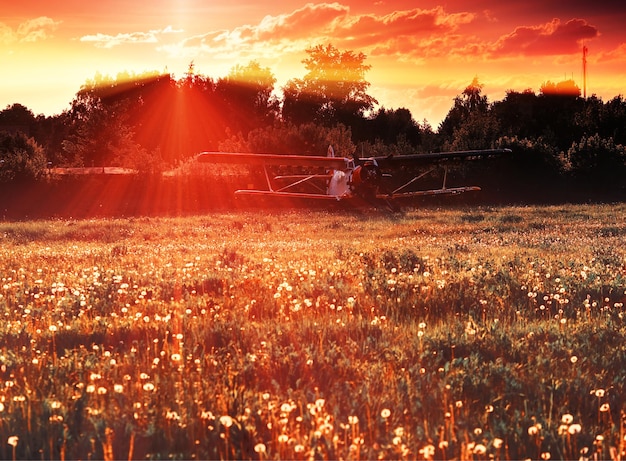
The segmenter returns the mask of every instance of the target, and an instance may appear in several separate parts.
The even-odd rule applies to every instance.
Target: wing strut
[[[420,175],[415,177],[392,192],[391,195],[398,193],[404,189],[406,189],[408,186],[417,181],[423,177],[429,174],[436,169],[434,168],[430,170],[425,172]],[[445,188],[445,178],[444,180],[444,190]]]

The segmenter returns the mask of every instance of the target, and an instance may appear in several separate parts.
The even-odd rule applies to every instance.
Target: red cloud
[[[250,28],[255,39],[264,40],[299,39],[308,37],[311,34],[319,34],[329,30],[333,24],[344,19],[349,14],[349,8],[338,3],[329,3],[317,4],[308,3],[303,7],[296,10],[289,14],[285,14],[277,16],[266,16],[259,25]]]
[[[363,15],[348,19],[338,25],[334,32],[335,37],[349,41],[349,45],[364,46],[376,45],[379,52],[386,49],[390,52],[402,42],[407,46],[407,39],[410,43],[420,38],[425,38],[435,35],[441,35],[453,32],[461,25],[467,24],[474,19],[474,15],[470,13],[447,14],[441,6],[430,10],[415,9],[402,11],[396,11],[383,16]]]
[[[572,19],[564,24],[558,19],[553,19],[551,22],[537,26],[524,26],[516,28],[511,34],[501,37],[496,43],[490,54],[495,57],[515,55],[555,55],[576,53],[580,51],[580,40],[596,38],[599,30],[582,19]]]

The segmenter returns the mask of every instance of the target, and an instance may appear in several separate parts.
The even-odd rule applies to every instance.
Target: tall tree
[[[489,148],[496,138],[499,132],[498,121],[490,110],[490,106],[486,95],[482,94],[483,85],[475,77],[469,86],[465,88],[461,95],[455,98],[454,105],[439,126],[439,133],[444,136],[444,149],[456,149],[460,150]]]
[[[253,128],[270,125],[277,117],[279,103],[273,92],[276,79],[269,68],[262,68],[258,62],[252,61],[246,66],[236,65],[226,77],[217,81],[217,91],[223,99],[224,103],[228,109],[228,117],[232,123],[231,130],[242,130],[246,132]]]
[[[303,78],[290,80],[284,88],[283,113],[283,118],[294,123],[315,122],[330,126],[340,123],[350,126],[356,121],[362,118],[365,112],[373,108],[377,101],[366,92],[370,84],[365,79],[365,73],[372,67],[363,63],[367,57],[362,53],[355,53],[351,51],[342,51],[330,45],[318,45],[306,50],[308,57],[303,62],[308,72]]]
[[[464,90],[461,95],[455,97],[453,106],[439,126],[439,133],[443,135],[447,138],[451,138],[455,129],[458,129],[465,120],[473,113],[484,113],[488,111],[489,107],[487,96],[482,94],[483,84],[479,83],[478,79],[476,76],[471,83]]]

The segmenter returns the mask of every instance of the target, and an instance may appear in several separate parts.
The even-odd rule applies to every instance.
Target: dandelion
[[[499,449],[502,447],[504,440],[500,438],[494,438],[493,443],[493,447],[497,449]]]
[[[358,416],[354,415],[350,415],[349,417],[348,415],[348,421],[350,425],[354,425],[358,424],[359,420]]]
[[[390,418],[391,412],[389,409],[385,408],[381,410],[381,417],[384,419]]]
[[[580,433],[582,430],[582,428],[580,424],[571,424],[568,429],[568,433],[571,435],[575,435]]]
[[[551,456],[550,452],[542,452],[541,455],[541,459],[544,460],[548,460],[552,457]]]
[[[265,444],[261,443],[259,443],[255,445],[254,450],[257,453],[262,454],[266,453],[266,448]]]
[[[476,444],[473,450],[473,453],[478,455],[482,455],[486,454],[487,450],[486,446],[482,444]]]
[[[595,396],[599,398],[603,398],[605,395],[605,390],[603,389],[596,389],[596,390],[591,392],[595,393]]]
[[[281,443],[287,443],[289,439],[289,436],[285,434],[282,434],[278,436],[278,442]]]
[[[124,390],[123,385],[119,384],[114,384],[113,388],[115,393],[123,393]]]
[[[17,436],[10,436],[7,443],[12,446],[15,447],[17,446],[19,439],[19,437]]]
[[[233,418],[227,415],[222,415],[219,420],[222,425],[227,428],[230,428],[233,424]]]
[[[573,416],[570,414],[564,414],[561,419],[562,423],[568,425],[572,423],[573,421]]]
[[[153,383],[149,382],[143,385],[143,390],[149,392],[154,391],[155,387]]]
[[[572,364],[573,364],[577,363],[578,359],[578,357],[574,355],[570,357],[570,360]]]
[[[610,408],[609,403],[603,403],[600,407],[599,411],[602,412],[608,412]]]

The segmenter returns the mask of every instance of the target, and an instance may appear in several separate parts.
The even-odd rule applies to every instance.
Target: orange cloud
[[[82,36],[79,40],[82,42],[89,42],[94,43],[95,46],[101,48],[112,48],[119,45],[126,44],[149,43],[156,43],[159,41],[158,36],[165,34],[183,32],[180,30],[174,30],[171,26],[167,26],[166,28],[158,30],[151,30],[147,32],[142,32],[120,33],[115,35],[111,35],[99,33],[98,34]]]
[[[18,42],[35,42],[48,39],[52,37],[52,33],[56,30],[62,21],[56,21],[46,16],[42,16],[32,19],[30,19],[19,24],[16,30],[4,24],[0,23],[0,44],[8,44]]]
[[[495,44],[491,52],[492,57],[520,55],[541,55],[545,56],[576,53],[580,52],[580,41],[594,38],[599,35],[598,29],[582,19],[572,19],[564,24],[558,19],[553,19],[551,22],[536,26],[525,26],[517,27],[512,33],[502,37]]]
[[[340,47],[367,49],[374,55],[403,55],[414,59],[425,56],[444,56],[449,53],[449,49],[463,44],[463,39],[455,33],[459,28],[472,22],[475,18],[475,14],[466,12],[448,13],[440,6],[429,10],[415,9],[396,11],[381,15],[371,14],[351,15],[349,8],[338,3],[309,4],[288,14],[264,17],[257,25],[246,25],[225,31],[213,31],[183,40],[177,44],[165,45],[159,48],[173,55],[192,55],[196,53],[229,54],[254,48],[263,54],[274,52],[301,51],[312,43],[331,42]]]
[[[474,20],[474,14],[465,12],[449,14],[441,7],[437,7],[430,10],[414,9],[394,12],[384,15],[362,15],[351,18],[340,24],[334,32],[334,36],[344,40],[352,45],[356,45],[360,47],[377,45],[377,53],[384,54],[396,54],[399,50],[398,45],[403,44],[410,49],[418,45],[420,39],[449,34],[457,30],[459,26],[467,24]]]
[[[601,62],[609,62],[622,61],[622,62],[626,61],[626,43],[622,43],[614,49],[601,53],[594,61]]]

